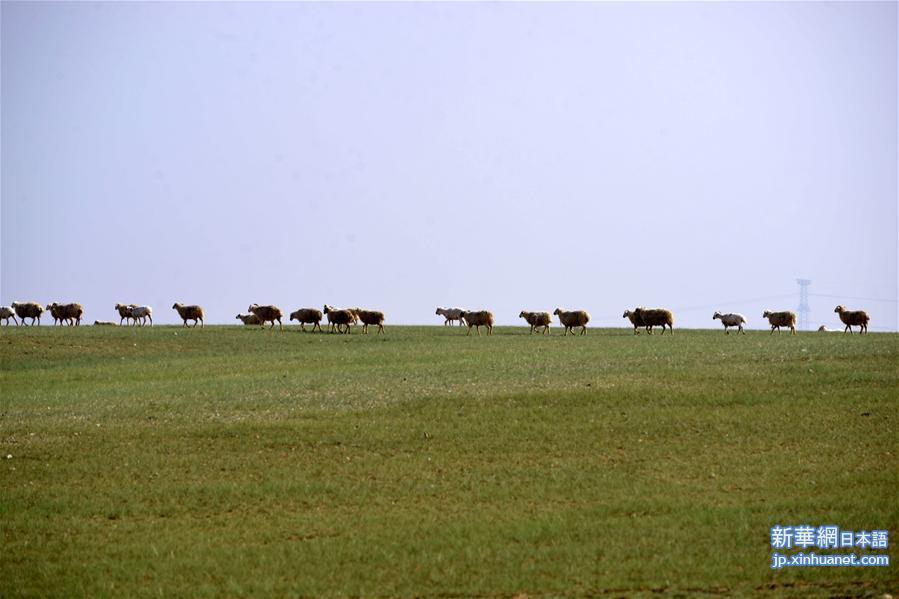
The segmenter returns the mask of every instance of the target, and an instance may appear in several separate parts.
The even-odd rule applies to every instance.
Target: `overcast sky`
[[[797,276],[811,279],[811,325],[837,326],[836,303],[870,311],[873,331],[897,328],[897,3],[459,3],[2,3],[2,184],[0,300],[80,301],[88,319],[113,319],[115,302],[150,304],[158,322],[176,322],[173,301],[203,304],[210,322],[229,323],[252,302],[278,304],[286,311],[325,303],[383,309],[389,323],[438,323],[437,305],[493,310],[500,324],[517,324],[520,309],[587,308],[597,326],[625,326],[622,311],[640,304],[674,309],[677,327],[710,327],[713,310],[744,312],[752,327],[763,327],[762,310],[798,308]]]

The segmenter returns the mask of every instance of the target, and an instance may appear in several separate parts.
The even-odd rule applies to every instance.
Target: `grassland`
[[[674,336],[632,336],[629,330],[592,330],[586,337],[529,337],[526,329],[498,328],[494,337],[466,338],[460,330],[440,327],[389,327],[387,336],[342,336],[210,327],[204,330],[20,327],[0,331],[0,454],[13,457],[0,461],[0,595],[5,596],[641,596],[675,595],[872,596],[898,591],[899,490],[899,336],[822,334],[725,336],[721,331],[680,331]],[[848,529],[890,529],[890,568],[770,569],[769,526],[836,524]]]

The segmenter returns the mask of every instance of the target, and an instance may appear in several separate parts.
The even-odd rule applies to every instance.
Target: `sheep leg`
[[[386,335],[383,324],[379,323],[379,324],[378,334],[385,333]]]
[[[582,328],[581,335],[585,335],[586,333],[586,325],[583,325]]]

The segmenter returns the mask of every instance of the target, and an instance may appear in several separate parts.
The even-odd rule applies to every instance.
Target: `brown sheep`
[[[586,311],[580,310],[572,311],[568,311],[557,308],[553,314],[559,316],[560,323],[565,327],[565,336],[570,330],[573,335],[573,329],[580,326],[582,329],[580,333],[582,335],[586,334],[586,326],[590,319],[590,315]]]
[[[80,326],[81,321],[84,311],[83,306],[78,303],[72,303],[57,306],[63,319],[67,320],[70,325],[74,322],[74,326]]]
[[[25,324],[25,318],[31,318],[31,326],[35,326],[35,321],[39,326],[41,316],[45,309],[39,304],[35,302],[21,302],[13,301],[11,306],[17,316],[21,319],[23,324]]]
[[[183,326],[187,328],[187,320],[194,320],[194,328],[199,321],[201,328],[204,328],[204,312],[203,308],[197,305],[191,305],[185,306],[177,302],[171,307],[178,312],[183,321]]]
[[[543,327],[542,334],[547,334],[549,331],[551,320],[551,315],[547,312],[537,312],[521,311],[519,315],[520,318],[524,318],[530,325],[530,334],[533,334],[538,327]]]
[[[647,325],[643,322],[641,317],[638,315],[637,310],[641,309],[645,310],[645,307],[639,307],[633,311],[629,310],[625,310],[622,317],[624,318],[628,318],[634,327],[634,333],[635,335],[639,334],[638,327],[644,327],[647,332],[651,334],[652,327]]]
[[[383,324],[385,317],[383,312],[379,311],[364,310],[359,308],[353,308],[352,311],[355,315],[363,324],[362,330],[363,334],[367,334],[369,324],[370,325],[378,325],[378,334],[385,332]]]
[[[494,323],[494,317],[492,313],[488,311],[463,311],[461,315],[468,327],[467,336],[470,336],[472,326],[476,327],[477,334],[480,336],[480,326],[485,326],[487,329],[487,335],[491,337]]]
[[[256,325],[261,324],[259,318],[254,314],[250,313],[245,315],[241,314],[236,315],[236,319],[241,320],[245,326]]]
[[[8,319],[12,318],[17,326],[20,326],[15,314],[14,310],[10,307],[4,306],[0,306],[0,319],[4,320],[7,326],[9,326]]]
[[[131,314],[131,309],[132,309],[138,306],[134,304],[116,304],[115,307],[120,316],[120,325],[122,325],[125,320],[135,320]]]
[[[276,320],[279,325],[279,330],[283,332],[282,318],[283,314],[280,308],[272,305],[261,305],[253,304],[248,307],[248,311],[256,315],[260,322],[260,324],[263,328],[266,322],[271,322],[270,328],[273,328]]]
[[[335,326],[338,334],[350,334],[350,325],[355,324],[357,317],[353,310],[346,309],[340,310],[326,304],[323,309],[324,315],[326,315],[331,326],[330,330],[333,334]],[[341,327],[345,327],[343,330]]]
[[[766,310],[763,314],[763,318],[767,318],[771,326],[771,333],[773,333],[776,328],[780,332],[780,326],[790,326],[791,334],[795,335],[796,333],[795,327],[796,323],[796,315],[793,311],[773,312]]]
[[[64,321],[62,314],[61,306],[55,302],[51,303],[46,306],[46,311],[49,312],[54,321],[53,325],[61,325]],[[70,324],[70,321],[65,321],[69,324]]]
[[[312,333],[317,327],[321,333],[322,331],[320,323],[323,317],[323,313],[317,309],[309,308],[300,309],[290,314],[290,321],[297,320],[301,326],[301,330],[306,331],[304,324],[308,323],[313,324]]]
[[[647,327],[650,334],[652,334],[652,327],[657,326],[662,326],[662,334],[664,334],[666,325],[673,335],[673,316],[672,312],[666,309],[651,309],[640,307],[634,310],[637,317]]]
[[[867,326],[869,321],[869,317],[865,311],[847,311],[842,305],[838,305],[835,309],[834,312],[839,314],[840,320],[846,325],[844,332],[852,333],[851,326],[859,326],[860,334],[867,333]]]

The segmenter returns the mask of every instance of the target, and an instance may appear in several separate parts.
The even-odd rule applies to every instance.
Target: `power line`
[[[889,303],[897,303],[896,299],[871,298],[863,297],[859,297],[839,295],[816,294],[810,293],[808,297],[820,297],[825,298],[844,299],[848,299],[864,301],[886,302]]]

